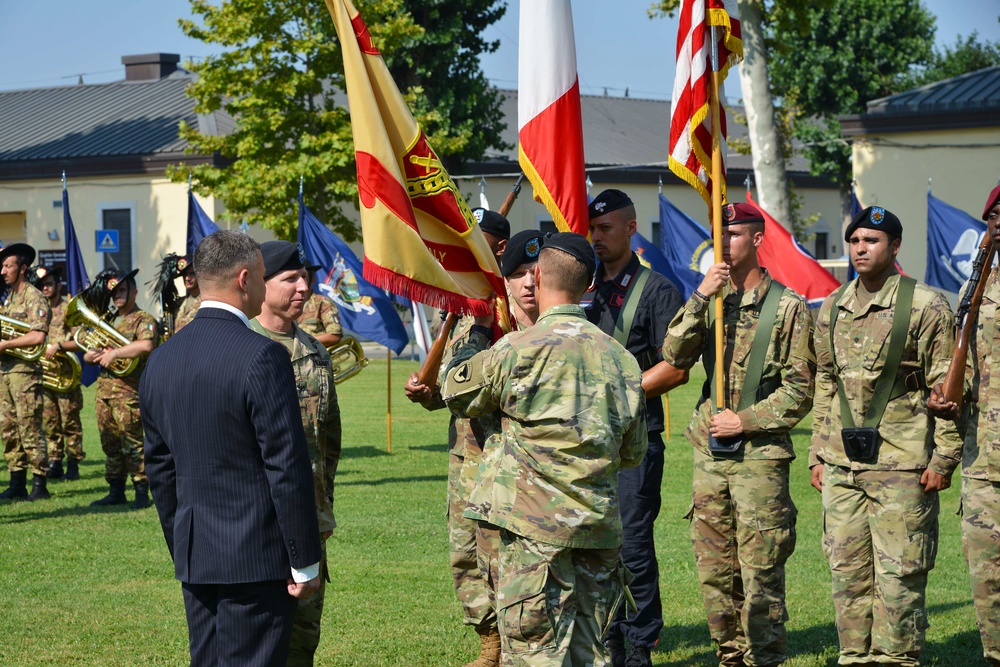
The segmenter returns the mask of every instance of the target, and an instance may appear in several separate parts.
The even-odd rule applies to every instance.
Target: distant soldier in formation
[[[343,332],[338,308],[332,299],[318,294],[312,290],[316,271],[323,267],[316,265],[307,265],[309,295],[302,312],[297,321],[298,325],[306,332],[318,340],[324,347],[329,348],[340,342],[343,336]]]
[[[325,596],[325,585],[329,577],[325,543],[336,526],[334,514],[334,480],[341,452],[341,420],[330,355],[322,344],[301,329],[296,323],[309,293],[304,255],[300,246],[286,241],[269,241],[260,245],[263,257],[266,292],[260,315],[251,322],[251,328],[286,347],[290,355],[299,395],[300,407],[314,478],[318,524],[323,543],[319,588],[311,597],[298,601],[292,629],[287,667],[308,667],[313,665],[321,634],[321,621]]]
[[[10,476],[10,486],[0,494],[0,499],[26,498],[36,500],[50,498],[46,481],[48,466],[47,444],[43,426],[42,370],[39,364],[9,355],[10,351],[27,349],[44,345],[51,318],[51,311],[47,301],[38,289],[27,281],[27,272],[36,256],[35,249],[27,244],[15,243],[0,249],[0,271],[8,291],[0,308],[0,315],[19,321],[27,325],[29,331],[0,339],[0,434],[4,447],[4,454]],[[27,472],[30,467],[33,477],[32,491],[27,492]]]
[[[85,458],[81,418],[83,403],[82,389],[79,384],[69,392],[62,393],[43,387],[43,422],[48,442],[49,458],[48,479],[79,480],[79,462]],[[68,300],[62,293],[62,268],[49,269],[40,266],[37,270],[37,281],[44,297],[48,300],[52,314],[47,346],[44,352],[45,358],[52,359],[60,352],[74,354],[79,348],[72,337],[76,328],[66,326],[65,319]],[[62,463],[64,456],[68,461],[64,472]]]
[[[106,456],[105,478],[110,488],[108,495],[91,503],[91,507],[126,504],[125,488],[127,477],[131,475],[135,491],[134,509],[142,509],[149,506],[149,487],[143,459],[143,432],[139,409],[138,388],[145,360],[159,342],[157,322],[153,316],[139,309],[135,302],[137,294],[136,269],[127,273],[105,278],[117,312],[111,324],[117,331],[131,341],[123,346],[89,350],[84,357],[85,362],[102,365],[95,396],[96,413],[102,448]],[[117,377],[109,371],[110,364],[119,359],[126,360],[139,359],[137,368],[125,377]]]
[[[664,360],[677,368],[690,369],[701,356],[708,379],[686,435],[694,445],[693,496],[691,513],[691,535],[711,636],[715,642],[720,665],[778,665],[786,659],[785,563],[794,551],[796,511],[789,492],[789,468],[794,455],[790,431],[811,410],[816,364],[812,341],[812,318],[802,297],[774,280],[758,263],[757,252],[764,239],[764,219],[758,208],[740,202],[723,208],[723,263],[713,265],[669,328],[663,344]],[[724,360],[715,359],[715,319],[711,297],[720,293],[724,307]],[[725,379],[724,411],[716,413],[715,363],[723,363]]]
[[[533,327],[509,334],[488,350],[493,317],[477,318],[468,342],[451,362],[442,393],[451,410],[467,416],[502,412],[502,432],[489,442],[469,505],[500,529],[497,611],[505,665],[604,664],[609,657],[599,637],[624,589],[625,571],[620,559],[622,532],[616,492],[619,468],[638,465],[647,447],[644,402],[638,363],[623,347],[586,320],[579,301],[594,275],[597,261],[586,238],[569,232],[546,237],[535,271],[535,294],[541,316]]]
[[[898,273],[895,262],[901,243],[902,227],[898,217],[882,207],[868,207],[855,217],[844,234],[858,278],[827,297],[816,318],[815,343],[818,365],[810,463],[812,485],[822,492],[824,515],[823,545],[832,573],[833,595],[840,646],[840,664],[886,663],[917,666],[928,623],[924,604],[928,573],[934,566],[938,537],[939,492],[949,487],[951,474],[958,465],[962,444],[954,423],[931,417],[925,405],[931,387],[944,379],[954,342],[954,319],[948,303],[938,292]]]
[[[178,331],[191,321],[196,315],[201,302],[200,289],[190,256],[185,256],[178,260],[179,274],[182,278],[186,289],[186,296],[178,308],[174,323],[174,332]]]

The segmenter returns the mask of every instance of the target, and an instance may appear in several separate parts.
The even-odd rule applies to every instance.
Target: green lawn
[[[396,361],[392,364],[393,453],[386,453],[386,361],[376,359],[364,372],[339,387],[344,421],[344,451],[336,487],[336,514],[340,525],[328,544],[332,574],[317,665],[360,666],[460,666],[475,656],[478,644],[475,634],[462,626],[448,568],[445,516],[447,414],[426,412],[406,402],[401,385],[416,363]],[[53,501],[0,505],[0,667],[85,665],[106,666],[187,665],[187,636],[181,597],[154,510],[92,510],[88,504],[107,492],[93,411],[92,391],[85,391],[85,448],[88,453],[79,482],[51,482]],[[666,623],[653,661],[659,665],[712,665],[713,652],[703,615],[686,523],[682,518],[690,505],[691,449],[682,434],[700,386],[698,379],[671,395],[672,440],[668,441],[663,489],[663,509],[656,528]],[[794,499],[799,509],[797,550],[788,565],[789,642],[792,666],[835,664],[836,642],[828,571],[820,550],[821,517],[819,495],[809,487],[805,456],[810,426],[805,422],[794,433],[800,459],[792,466]],[[981,651],[961,548],[957,487],[943,494],[940,550],[928,593],[931,626],[924,664],[964,666],[981,663]],[[6,485],[7,470],[0,464],[0,479]]]

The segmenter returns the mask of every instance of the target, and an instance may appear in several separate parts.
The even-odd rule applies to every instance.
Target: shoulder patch
[[[453,378],[456,383],[464,383],[469,381],[472,376],[471,364],[469,362],[465,362],[457,369],[453,375]]]

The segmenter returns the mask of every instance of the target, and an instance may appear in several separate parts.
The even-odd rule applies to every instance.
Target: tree
[[[342,55],[329,12],[322,3],[303,3],[296,0],[223,0],[217,7],[206,0],[191,0],[193,11],[202,21],[180,20],[186,35],[224,47],[224,52],[189,66],[199,76],[187,90],[200,114],[223,109],[237,121],[230,134],[204,134],[183,122],[179,134],[189,142],[192,153],[220,154],[231,162],[226,168],[201,165],[192,169],[196,192],[219,196],[226,203],[225,219],[253,223],[272,229],[279,238],[293,238],[296,228],[294,201],[301,176],[310,195],[310,210],[348,240],[356,240],[360,232],[341,210],[344,203],[357,200],[353,139],[344,90]],[[356,3],[408,103],[439,155],[452,166],[481,155],[488,147],[506,148],[499,137],[504,128],[499,110],[500,97],[487,83],[478,66],[478,54],[495,50],[499,44],[470,38],[501,17],[506,7],[498,0],[360,0]],[[168,172],[176,182],[187,179],[187,168],[175,167]]]
[[[1000,64],[1000,42],[979,42],[978,32],[974,31],[967,38],[957,37],[953,48],[945,47],[943,51],[935,51],[926,67],[915,69],[901,79],[900,88],[906,90]]]

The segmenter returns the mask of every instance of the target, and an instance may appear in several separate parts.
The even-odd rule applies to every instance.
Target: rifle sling
[[[635,316],[643,290],[651,274],[651,270],[640,264],[638,271],[634,274],[624,297],[624,302],[616,320],[613,336],[621,345],[627,349],[627,343],[634,321]]]

